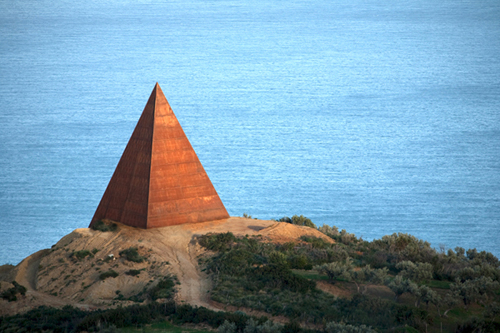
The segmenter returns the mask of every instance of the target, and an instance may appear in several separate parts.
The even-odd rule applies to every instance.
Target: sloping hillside
[[[328,242],[333,242],[330,238],[312,228],[273,221],[232,217],[224,220],[194,224],[187,224],[162,228],[145,230],[133,228],[119,224],[117,231],[107,232],[96,231],[87,228],[77,229],[64,237],[50,249],[40,251],[28,257],[15,267],[7,265],[0,267],[1,291],[12,287],[11,281],[15,281],[28,289],[25,296],[20,296],[16,302],[0,301],[0,315],[11,314],[26,311],[40,305],[62,306],[67,304],[86,309],[111,307],[117,304],[126,305],[128,301],[116,301],[116,299],[126,299],[154,286],[165,276],[174,275],[179,280],[177,301],[212,308],[206,296],[209,281],[198,267],[198,258],[205,250],[198,245],[195,237],[209,233],[231,232],[237,236],[260,236],[264,239],[276,242],[294,241],[305,235],[319,237]],[[121,251],[136,249],[135,258]]]

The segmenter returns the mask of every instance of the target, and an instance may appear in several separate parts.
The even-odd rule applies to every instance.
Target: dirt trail
[[[39,265],[43,257],[47,254],[49,250],[41,250],[23,260],[16,268],[15,274],[13,280],[23,285],[32,290],[36,290],[36,277],[38,270]]]
[[[231,232],[237,236],[260,235],[266,240],[279,242],[296,241],[303,235],[328,238],[315,229],[272,221],[233,217],[223,220],[143,230],[130,227],[119,224],[119,230],[114,232],[99,232],[87,228],[77,229],[65,236],[51,250],[42,250],[28,257],[15,267],[6,265],[0,267],[0,279],[2,291],[14,280],[28,288],[27,296],[17,301],[15,306],[4,300],[0,300],[0,315],[21,312],[40,305],[60,306],[68,304],[86,309],[114,307],[118,304],[125,306],[133,302],[124,300],[154,285],[164,276],[171,274],[176,275],[180,283],[175,301],[217,309],[207,297],[210,284],[209,278],[198,268],[198,258],[206,251],[195,241],[198,236],[209,233]],[[119,252],[132,247],[137,248],[140,255],[148,259],[144,262],[138,263],[125,260],[119,256]],[[101,274],[113,270],[119,275],[114,278],[100,279]],[[126,273],[132,270],[140,270],[139,274],[134,276]],[[86,255],[80,259],[76,254]]]

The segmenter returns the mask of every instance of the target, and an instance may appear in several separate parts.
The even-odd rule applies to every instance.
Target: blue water
[[[303,214],[318,224],[335,225],[368,240],[396,232],[410,233],[436,246],[476,248],[500,255],[500,13],[498,0],[468,1],[446,0],[381,1],[293,0],[212,1],[194,0],[154,1],[109,1],[20,0],[0,2],[0,264],[16,263],[37,250],[47,248],[74,229],[87,226],[91,218],[155,83],[158,81],[231,216],[246,213],[264,219]]]

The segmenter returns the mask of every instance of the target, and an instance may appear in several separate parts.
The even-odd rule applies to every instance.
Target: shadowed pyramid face
[[[157,83],[128,143],[90,224],[102,219],[110,219],[130,226],[148,229],[186,223],[202,222],[229,218],[228,214],[212,184],[158,84]]]

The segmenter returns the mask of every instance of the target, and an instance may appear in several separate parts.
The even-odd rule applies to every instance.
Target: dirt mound
[[[330,238],[311,228],[271,221],[232,217],[223,220],[193,224],[186,224],[161,228],[144,230],[118,224],[118,230],[111,232],[95,231],[87,228],[77,229],[65,236],[50,249],[40,251],[26,258],[17,266],[5,265],[0,267],[0,284],[2,291],[12,286],[10,282],[16,281],[27,288],[26,296],[21,296],[17,302],[9,302],[0,298],[0,316],[26,311],[40,305],[61,306],[69,304],[85,309],[104,308],[133,303],[124,300],[153,286],[164,276],[170,274],[176,275],[179,281],[177,301],[182,301],[195,305],[213,308],[207,297],[209,279],[198,268],[198,257],[206,251],[195,240],[197,236],[209,233],[231,232],[237,236],[260,235],[266,240],[280,243],[299,240],[304,235],[320,237],[332,243]],[[133,262],[120,255],[120,252],[133,247],[137,249],[139,256],[145,259],[141,262]],[[111,271],[116,272],[117,276],[102,279],[102,274]],[[130,275],[131,271],[136,271],[137,275]]]
[[[275,243],[284,243],[294,241],[298,241],[303,236],[308,236],[320,238],[331,244],[335,242],[329,237],[315,229],[309,227],[303,226],[299,226],[287,223],[276,223],[271,226],[267,228],[260,231],[259,234],[267,238],[271,241]]]

